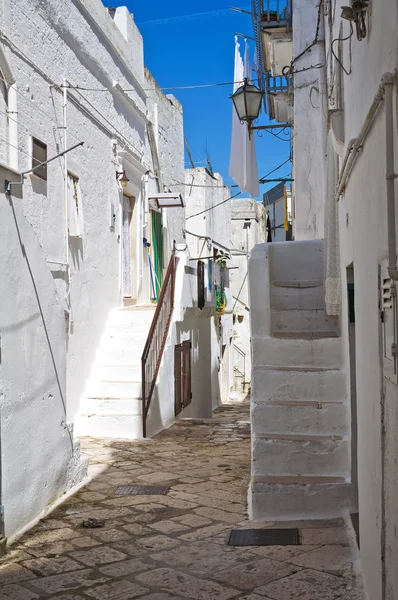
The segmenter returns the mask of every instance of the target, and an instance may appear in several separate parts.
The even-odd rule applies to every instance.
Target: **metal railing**
[[[260,25],[266,28],[272,27],[290,26],[291,22],[291,0],[261,0],[260,5]]]
[[[156,309],[148,336],[141,359],[142,367],[142,420],[143,436],[145,439],[147,431],[146,422],[163,354],[172,317],[174,305],[175,276],[176,272],[176,259],[174,249],[173,251],[160,293]]]
[[[246,383],[246,355],[244,351],[235,344],[233,344],[234,356],[234,370],[235,374],[242,378],[242,390],[244,391]],[[237,359],[235,362],[235,358]]]
[[[253,27],[256,43],[258,87],[264,92],[264,109],[267,115],[271,113],[270,98],[271,94],[278,92],[286,92],[290,89],[286,77],[272,77],[270,73],[265,71],[264,58],[264,43],[262,33],[264,29],[269,29],[275,27],[285,27],[290,28],[292,21],[292,0],[252,0],[252,19]]]

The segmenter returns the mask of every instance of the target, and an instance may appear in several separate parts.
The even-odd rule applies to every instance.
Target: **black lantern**
[[[258,118],[261,107],[263,92],[253,84],[250,83],[246,77],[243,85],[237,89],[231,97],[233,101],[238,117],[241,122],[248,122],[249,133],[250,135],[251,123]]]
[[[123,189],[125,189],[126,188],[129,181],[129,179],[127,178],[125,170],[122,172],[116,172],[116,178],[117,180],[120,184]]]

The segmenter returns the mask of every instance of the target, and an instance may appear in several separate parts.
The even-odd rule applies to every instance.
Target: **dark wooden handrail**
[[[143,437],[146,438],[146,422],[163,354],[172,317],[174,305],[175,276],[176,270],[176,258],[173,250],[161,290],[155,313],[141,359],[142,365],[142,417]]]

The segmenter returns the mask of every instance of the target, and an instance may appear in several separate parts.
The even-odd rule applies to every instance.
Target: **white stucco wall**
[[[0,10],[0,28],[5,37],[3,48],[15,81],[16,93],[9,94],[16,112],[8,120],[0,102],[0,115],[5,135],[10,128],[15,136],[14,145],[7,148],[7,137],[0,148],[1,158],[11,164],[18,158],[20,171],[31,169],[31,136],[47,144],[47,159],[64,150],[63,93],[59,87],[65,79],[72,87],[68,89],[66,106],[67,148],[83,140],[85,145],[48,164],[47,182],[30,173],[25,179],[19,207],[19,217],[30,236],[38,279],[45,296],[45,308],[67,414],[61,414],[61,395],[54,387],[54,370],[45,354],[46,341],[34,308],[34,296],[16,304],[3,326],[23,322],[21,346],[31,355],[37,349],[39,366],[32,359],[25,378],[15,384],[15,397],[34,392],[31,408],[15,415],[15,424],[10,416],[12,403],[7,395],[11,382],[20,375],[21,365],[13,372],[9,362],[5,374],[5,463],[3,475],[8,536],[25,526],[82,474],[72,474],[68,429],[77,416],[81,399],[110,310],[122,303],[122,191],[115,174],[125,169],[129,182],[124,192],[134,197],[134,300],[146,303],[149,299],[147,251],[142,250],[148,204],[145,192],[157,191],[152,155],[147,134],[148,119],[155,121],[154,97],[158,105],[156,120],[161,168],[166,184],[172,172],[183,182],[183,152],[182,107],[173,97],[166,98],[144,70],[142,37],[126,7],[117,8],[112,17],[99,0],[51,0],[43,4],[38,0],[6,0]],[[66,245],[65,169],[79,178],[84,216],[84,233],[81,238],[68,237]],[[177,208],[169,220],[165,209],[164,216],[166,262],[173,239],[182,239],[183,210]],[[21,293],[30,285],[15,265],[17,274],[6,282],[11,302],[13,288],[20,277]],[[19,442],[27,434],[33,445],[20,452]],[[26,489],[26,501],[17,503],[15,493]],[[36,321],[24,323],[25,314]],[[10,250],[3,247],[2,256],[8,256]],[[35,465],[27,459],[35,454]],[[76,448],[73,461],[79,454]]]
[[[398,591],[396,559],[398,551],[398,510],[396,480],[396,462],[398,458],[396,427],[397,386],[381,377],[381,325],[379,309],[379,264],[387,255],[386,173],[384,108],[382,104],[358,158],[339,206],[341,269],[343,292],[347,284],[346,269],[353,262],[355,287],[356,383],[358,403],[358,470],[361,555],[368,596],[375,600],[396,598]],[[368,21],[368,35],[363,41],[357,41],[355,31],[352,40],[352,61],[350,62],[349,41],[344,42],[342,46],[344,65],[351,75],[343,75],[343,100],[346,149],[349,140],[358,135],[384,72],[395,70],[397,55],[397,5],[391,0],[380,3],[372,3]],[[328,31],[327,50],[332,39],[349,36],[349,23],[343,21],[343,35],[339,34],[341,6],[347,3],[337,1],[335,17]],[[330,54],[328,62],[329,72],[337,68],[336,62]],[[383,574],[382,553],[386,535],[385,570]],[[343,293],[343,314],[347,312],[347,296]],[[384,414],[385,438],[383,434],[383,410]],[[385,595],[383,595],[383,578],[385,578]],[[383,480],[383,454],[385,454]],[[348,344],[347,331],[344,342]],[[350,354],[346,346],[346,357]],[[346,369],[350,369],[346,358]]]
[[[13,186],[11,202],[3,192],[0,197],[2,232],[0,239],[0,272],[2,307],[0,322],[1,348],[0,379],[0,435],[1,459],[0,504],[4,505],[5,536],[11,539],[42,514],[46,507],[81,481],[86,471],[85,462],[80,460],[79,447],[73,439],[73,430],[67,425],[66,404],[66,341],[63,300],[57,292],[55,283],[45,259],[45,253],[32,227],[24,215],[21,186]],[[4,191],[5,181],[19,180],[19,175],[0,166],[0,186]]]
[[[319,43],[312,47],[311,51],[306,53],[294,63],[293,68],[297,72],[292,79],[294,98],[293,159],[293,178],[292,191],[295,209],[294,236],[295,240],[322,239],[324,232],[324,170],[325,143],[324,132],[327,119],[326,111],[322,105],[324,94],[321,79],[322,70],[316,68],[310,69],[311,65],[324,64],[322,27],[319,34]],[[317,28],[318,0],[302,0],[293,3],[293,57],[297,56],[313,42]]]
[[[249,255],[255,245],[266,242],[265,209],[263,204],[251,199],[234,199],[232,203],[232,259],[231,282],[232,288],[234,321],[233,330],[234,344],[244,353],[245,358],[235,349],[234,354],[234,364],[241,372],[244,366],[245,380],[249,384],[251,377],[250,309],[249,296],[248,269]]]

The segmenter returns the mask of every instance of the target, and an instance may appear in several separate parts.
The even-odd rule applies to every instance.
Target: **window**
[[[47,166],[46,164],[36,168],[40,163],[47,161],[47,145],[40,141],[35,138],[32,138],[32,169],[35,169],[34,174],[41,179],[47,181]]]
[[[82,203],[81,192],[79,182],[79,178],[68,172],[68,224],[69,236],[74,237],[82,237],[84,230],[83,208]]]

